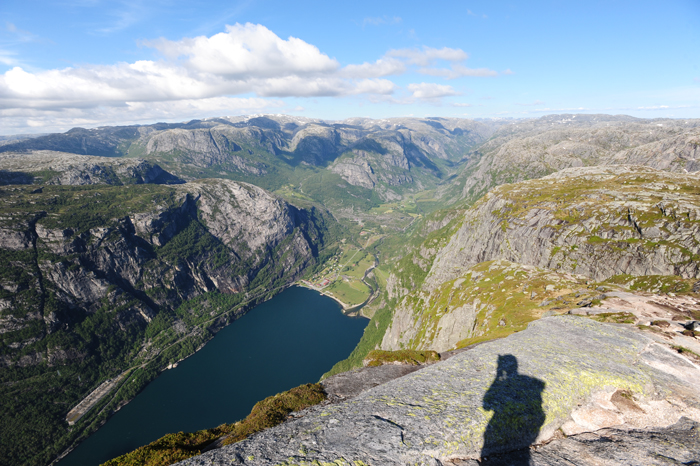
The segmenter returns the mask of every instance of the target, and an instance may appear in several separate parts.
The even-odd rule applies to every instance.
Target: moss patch
[[[613,313],[603,313],[591,316],[590,318],[599,322],[609,323],[628,324],[634,324],[636,320],[635,315],[631,313],[623,312],[617,312]]]
[[[222,445],[228,445],[244,439],[252,434],[277,425],[283,422],[291,412],[299,411],[324,401],[327,397],[321,384],[306,384],[267,398],[257,403],[253,408],[250,414],[241,422],[235,424]]]
[[[417,365],[426,364],[439,361],[441,356],[436,352],[432,351],[402,350],[395,351],[371,350],[363,362],[364,365],[372,367],[379,366],[386,364],[397,364]]]
[[[322,402],[327,397],[320,384],[306,384],[267,398],[257,403],[253,408],[250,414],[242,421],[192,433],[181,432],[167,435],[147,445],[105,463],[101,466],[166,466],[200,454],[204,448],[220,438],[226,436],[223,445],[231,444],[244,439],[252,434],[279,424],[283,422],[291,412],[298,411]]]

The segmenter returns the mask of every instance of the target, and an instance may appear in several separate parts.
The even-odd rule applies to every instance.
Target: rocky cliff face
[[[700,368],[665,345],[633,330],[599,323],[580,317],[564,316],[543,319],[533,323],[524,331],[504,339],[484,344],[408,375],[367,390],[348,401],[311,408],[294,419],[235,444],[208,452],[180,463],[184,466],[238,464],[274,465],[333,464],[476,464],[472,461],[555,439],[560,428],[573,438],[566,444],[550,444],[539,454],[540,464],[561,464],[543,461],[565,459],[576,465],[600,464],[585,458],[613,456],[618,445],[585,444],[585,433],[613,427],[619,432],[632,431],[630,438],[645,438],[646,442],[637,441],[639,457],[663,448],[664,440],[675,432],[675,448],[665,449],[677,465],[691,460],[698,447],[697,436],[693,434],[700,421]],[[526,450],[521,453],[528,459],[532,453]]]
[[[326,238],[329,219],[315,209],[301,210],[250,184],[210,179],[178,185],[78,186],[45,185],[39,191],[33,186],[8,186],[0,189],[3,211],[0,220],[0,257],[5,265],[0,273],[0,363],[2,380],[13,382],[0,389],[5,408],[0,419],[5,464],[42,464],[54,457],[78,434],[132,396],[167,365],[191,354],[224,325],[246,311],[245,303],[255,304],[291,283],[315,260]],[[63,420],[69,410],[101,382],[121,375],[132,366],[130,383],[108,397],[101,409],[92,409],[69,433]],[[44,381],[38,385],[31,381],[38,378]],[[32,435],[39,428],[43,435]]]
[[[664,172],[648,168],[629,166],[611,166],[567,169],[538,180],[499,187],[487,195],[466,213],[461,227],[445,249],[440,252],[426,281],[428,289],[453,278],[465,269],[483,261],[499,259],[584,275],[596,280],[603,280],[618,274],[643,275],[676,275],[686,278],[699,277],[698,261],[700,230],[700,206],[697,201],[700,184],[697,176]]]
[[[492,338],[522,329],[526,323],[540,317],[547,309],[542,306],[561,296],[569,305],[596,298],[586,287],[587,283],[611,279],[626,282],[636,276],[673,276],[694,281],[699,277],[700,238],[697,195],[700,183],[696,175],[670,173],[638,166],[610,166],[568,169],[540,179],[495,188],[466,212],[456,226],[448,227],[438,237],[428,240],[396,266],[387,284],[388,296],[396,300],[392,321],[384,335],[381,348],[394,350],[403,348],[447,350],[467,341],[474,342],[488,335]],[[406,274],[417,266],[422,273]]]
[[[4,252],[27,258],[27,263],[17,263],[15,275],[9,274],[3,282],[3,299],[12,317],[1,332],[13,341],[16,330],[31,327],[31,321],[38,318],[46,323],[46,327],[28,340],[18,340],[17,344],[24,347],[37,342],[48,333],[73,325],[79,314],[97,312],[103,305],[104,298],[127,305],[114,316],[117,321],[135,321],[146,326],[159,310],[174,309],[184,300],[206,292],[241,293],[265,267],[273,278],[294,279],[312,260],[318,234],[309,223],[309,214],[293,207],[255,186],[221,180],[207,180],[153,191],[133,188],[131,192],[66,190],[45,188],[44,192],[31,194],[27,189],[16,188],[4,193],[5,202],[17,208],[5,212],[0,233]],[[75,223],[83,202],[106,203],[99,213],[83,212],[84,223]],[[46,305],[31,306],[26,295],[38,295],[40,302],[55,299],[54,307],[49,312]],[[59,198],[63,204],[74,204],[64,212],[51,209],[51,201]],[[4,365],[20,364],[11,351],[3,356]],[[33,266],[35,275],[30,279],[24,278],[28,266]],[[112,204],[117,202],[132,203],[133,210]],[[34,209],[25,211],[30,202]]]

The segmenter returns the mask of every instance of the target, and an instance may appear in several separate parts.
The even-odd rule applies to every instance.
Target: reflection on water
[[[334,300],[304,288],[292,287],[254,309],[224,329],[200,351],[171,370],[166,371],[150,384],[133,400],[112,417],[105,425],[60,462],[57,466],[96,466],[114,457],[146,444],[170,432],[201,430],[236,421],[246,416],[254,404],[264,398],[304,383],[315,382],[338,361],[347,357],[359,340],[368,321],[343,315],[339,306]]]

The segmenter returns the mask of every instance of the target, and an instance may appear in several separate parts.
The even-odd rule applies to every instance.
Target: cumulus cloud
[[[341,70],[337,61],[320,52],[318,48],[297,38],[281,39],[262,25],[237,25],[227,27],[227,32],[208,37],[187,38],[179,41],[158,40],[145,43],[161,52],[164,58],[158,61],[146,60],[111,65],[89,66],[32,72],[17,66],[0,75],[0,105],[4,108],[63,109],[70,108],[95,108],[103,106],[125,107],[126,102],[174,102],[253,93],[262,97],[358,95],[365,93],[389,94],[395,90],[395,84],[377,77],[403,72],[403,64],[391,59],[351,66]],[[4,62],[12,63],[11,57],[4,56]]]
[[[453,103],[452,106],[457,107],[472,107],[473,105],[474,104],[466,103]]]
[[[227,26],[225,32],[213,35],[170,40],[164,38],[142,42],[144,46],[154,49],[161,55],[159,59],[101,65],[87,65],[41,71],[30,70],[18,63],[13,54],[0,49],[0,63],[13,67],[0,76],[0,116],[4,132],[25,120],[25,125],[41,125],[61,121],[51,125],[92,124],[112,124],[179,117],[192,118],[188,113],[206,112],[218,113],[229,107],[231,113],[245,113],[251,108],[258,112],[284,104],[278,98],[364,95],[374,99],[389,101],[398,88],[388,77],[412,71],[450,79],[466,76],[496,76],[496,72],[485,68],[473,69],[464,66],[469,54],[460,49],[427,47],[391,50],[377,61],[343,66],[313,45],[295,37],[281,38],[263,25],[246,23]],[[460,95],[452,86],[427,83],[408,85],[411,96],[406,101],[424,100],[436,101],[445,96]],[[396,18],[382,18],[387,22],[401,20]],[[17,30],[16,26],[8,24],[5,28]]]
[[[433,100],[449,96],[461,95],[449,85],[441,85],[433,83],[424,83],[415,83],[407,85],[407,89],[412,92],[412,97],[423,100]]]
[[[226,27],[227,32],[208,37],[203,36],[173,41],[162,39],[144,42],[144,45],[153,47],[170,59],[185,57],[185,66],[199,72],[210,73],[235,79],[252,75],[259,77],[276,77],[288,75],[305,75],[332,72],[339,68],[338,62],[324,54],[316,47],[298,38],[289,37],[286,41],[262,25],[246,23]]]

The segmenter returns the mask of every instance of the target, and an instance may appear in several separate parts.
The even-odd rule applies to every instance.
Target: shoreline
[[[273,292],[272,296],[257,302],[262,296],[254,297],[216,315],[204,323],[213,323],[214,325],[207,327],[213,333],[212,338],[200,345],[190,354],[167,366],[159,368],[158,374],[144,385],[134,397],[124,400],[117,405],[98,426],[83,439],[72,444],[51,460],[48,466],[54,466],[67,456],[85,440],[96,432],[117,412],[124,406],[129,403],[163,372],[175,367],[179,363],[197,353],[213,339],[220,330],[231,324],[251,310],[287,289],[298,284],[293,282],[282,285],[267,292],[266,294]],[[130,379],[132,370],[143,367],[152,361],[147,361],[141,365],[128,368],[111,381],[118,379],[116,383],[112,384],[109,390],[103,392],[98,399],[91,403],[89,408],[83,412],[76,422],[86,415],[106,397],[111,396],[112,400],[104,406],[98,415],[113,401],[119,391]],[[75,410],[93,394],[109,381],[105,382],[81,399],[71,410],[71,412]],[[230,318],[232,313],[234,318],[226,321],[220,326],[216,326],[222,317]],[[244,310],[240,315],[236,315],[236,311]]]
[[[352,312],[357,310],[366,304],[373,297],[372,293],[364,302],[350,306],[338,298],[327,292],[324,292],[323,290],[307,284],[301,281],[294,284],[317,292],[321,295],[328,297],[334,300],[341,305],[342,311],[344,314],[348,314]],[[358,313],[358,316],[363,317],[365,316]]]

